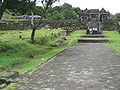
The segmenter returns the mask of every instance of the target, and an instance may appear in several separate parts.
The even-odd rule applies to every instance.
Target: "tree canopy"
[[[65,3],[61,6],[57,6],[49,8],[46,16],[47,19],[51,19],[58,20],[63,19],[61,20],[66,19],[78,19],[79,18],[79,14],[81,10],[78,6],[77,8],[71,7],[73,6],[67,3]]]
[[[117,14],[111,15],[112,19],[115,19],[120,20],[120,13],[115,13]]]
[[[42,6],[38,6],[36,5],[36,0],[11,0],[7,0],[10,2],[6,2],[10,4],[6,4],[5,9],[7,9],[8,12],[8,9],[10,13],[11,11],[11,15],[15,16],[24,15],[29,15],[31,14],[31,10],[34,14],[34,15],[38,15],[42,16],[44,12],[44,10],[45,2],[48,0],[37,0],[37,1],[42,2],[40,3],[44,5]],[[73,8],[75,7],[71,7],[73,6],[67,3],[64,4],[60,6],[54,6],[56,7],[51,6],[53,2],[54,3],[55,1],[59,1],[57,0],[49,0],[52,2],[49,2],[49,8],[48,8],[45,16],[43,16],[47,19],[54,20],[58,20],[62,19],[60,20],[71,19],[77,19],[79,18],[79,14],[81,10],[80,9],[79,7]],[[4,4],[5,0],[4,1],[4,2],[1,1],[0,4],[1,2],[0,6],[0,8],[2,4]],[[1,11],[1,15],[3,14]],[[4,13],[4,10],[3,11]]]
[[[16,11],[22,14],[27,13],[25,12],[29,12],[30,9],[34,6],[35,6],[36,0],[0,0],[0,19],[1,19],[3,14],[6,8],[7,9],[12,10],[14,12],[15,11],[16,13]]]

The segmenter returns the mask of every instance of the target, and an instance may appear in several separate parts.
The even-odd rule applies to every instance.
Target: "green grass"
[[[112,48],[116,51],[120,53],[120,34],[116,31],[106,31],[105,30],[104,35],[108,36],[107,37],[111,42],[112,43],[107,43],[106,45],[111,48]]]
[[[9,13],[4,13],[2,19],[2,20],[9,21],[26,21],[23,19],[12,19],[16,17],[8,14]]]
[[[0,70],[17,70],[21,73],[34,67],[38,65],[39,64],[46,62],[44,61],[46,60],[57,53],[74,44],[80,36],[84,34],[84,31],[77,31],[72,33],[70,37],[69,35],[67,38],[68,43],[65,45],[60,47],[54,48],[51,47],[51,44],[55,43],[58,40],[65,35],[65,31],[63,30],[37,30],[35,36],[36,44],[31,44],[29,39],[30,39],[31,30],[22,31],[18,30],[14,31],[0,31]],[[22,39],[19,38],[20,35],[22,35]]]

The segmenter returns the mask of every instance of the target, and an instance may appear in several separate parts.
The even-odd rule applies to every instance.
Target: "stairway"
[[[82,36],[81,39],[78,40],[79,43],[108,43],[109,41],[110,40],[106,39],[104,35],[98,34],[87,35],[89,34]]]
[[[99,26],[99,22],[96,18],[92,18],[89,23],[89,27],[96,28],[100,27]]]

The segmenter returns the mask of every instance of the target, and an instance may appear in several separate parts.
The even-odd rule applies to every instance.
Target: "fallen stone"
[[[51,47],[58,47],[58,45],[56,44],[52,44]]]
[[[1,79],[2,78],[15,78],[19,76],[19,72],[17,71],[6,71],[0,74]]]
[[[1,84],[0,87],[0,89],[6,88],[7,86],[7,84]]]
[[[6,88],[8,84],[9,85],[11,82],[10,82],[4,79],[0,79],[0,89]]]
[[[9,84],[11,83],[15,83],[19,82],[15,79],[9,79],[11,80],[7,80],[8,85]]]
[[[66,42],[67,39],[65,38],[62,38],[56,42],[60,44]]]
[[[67,41],[66,37],[64,37],[62,38],[57,41],[56,42],[56,43],[51,45],[51,47],[57,47],[65,45],[67,42]]]
[[[68,40],[66,39],[68,38],[65,37],[61,38],[61,40]]]
[[[6,83],[8,82],[4,79],[0,79],[0,85]]]
[[[5,40],[5,42],[10,42],[10,40]]]

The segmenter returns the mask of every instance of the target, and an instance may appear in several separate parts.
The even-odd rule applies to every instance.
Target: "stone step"
[[[89,35],[85,35],[81,37],[90,38],[104,38],[105,36],[104,35],[96,34],[94,35],[93,33],[92,35],[88,34]]]
[[[80,43],[108,43],[110,41],[104,38],[82,38],[77,41]]]

